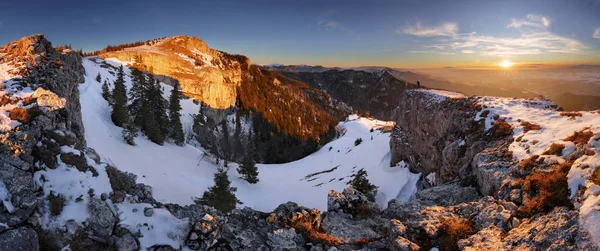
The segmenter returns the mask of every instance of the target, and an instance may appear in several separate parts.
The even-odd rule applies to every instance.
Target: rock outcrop
[[[81,113],[79,100],[78,83],[83,81],[84,72],[80,56],[73,52],[58,53],[42,35],[33,35],[0,47],[0,63],[5,64],[14,69],[11,73],[14,78],[7,81],[11,84],[4,87],[4,97],[15,101],[15,106],[23,111],[24,116],[19,118],[21,123],[15,130],[5,132],[0,135],[0,182],[5,186],[8,193],[8,201],[3,202],[6,210],[0,210],[0,222],[12,227],[22,224],[33,212],[37,205],[34,182],[32,178],[36,162],[43,157],[36,144],[43,136],[56,130],[67,130],[73,133],[84,143],[84,130],[81,119]],[[21,93],[26,93],[34,91],[30,101],[20,98]]]
[[[411,171],[426,174],[435,173],[435,184],[441,184],[460,178],[467,178],[470,174],[470,164],[473,157],[487,146],[487,140],[483,139],[484,129],[482,124],[474,120],[476,113],[473,102],[464,96],[448,97],[419,90],[406,91],[398,98],[399,102],[394,115],[396,125],[393,130],[390,143],[391,157],[391,166],[403,160],[409,164]]]
[[[103,53],[101,57],[106,59],[115,58],[123,62],[134,62],[141,66],[145,66],[155,74],[168,76],[178,80],[182,90],[185,95],[202,101],[214,108],[225,109],[236,104],[237,93],[236,89],[241,85],[242,69],[250,66],[250,61],[244,56],[239,57],[209,48],[205,42],[195,37],[185,36],[176,36],[163,39],[141,46],[125,49],[120,51]]]

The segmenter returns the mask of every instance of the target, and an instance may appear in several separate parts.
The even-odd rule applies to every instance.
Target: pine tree
[[[107,101],[112,105],[110,89],[109,90],[108,82],[105,80],[102,86],[102,94],[103,98]]]
[[[96,81],[99,83],[101,83],[101,75],[99,71],[98,74],[96,77]]]
[[[258,171],[253,158],[253,155],[250,150],[250,152],[248,152],[244,159],[243,163],[239,166],[237,170],[239,174],[241,174],[243,179],[247,181],[252,184],[259,182],[258,175]]]
[[[148,74],[148,93],[149,109],[150,113],[154,116],[155,123],[158,128],[158,132],[156,135],[157,143],[162,145],[167,135],[169,135],[170,130],[169,127],[169,119],[167,115],[167,108],[166,101],[163,96],[163,92],[158,82],[154,78],[152,74]]]
[[[243,153],[243,147],[241,137],[241,120],[240,109],[236,111],[235,121],[234,142],[233,153],[234,157],[241,156]]]
[[[135,141],[134,140],[137,135],[137,129],[135,125],[130,121],[128,121],[128,122],[122,131],[122,135],[126,143],[130,145],[135,145]]]
[[[368,176],[367,172],[363,169],[361,168],[355,175],[354,179],[348,182],[351,186],[353,188],[364,194],[369,200],[374,201],[375,201],[375,196],[377,193],[378,187],[370,183],[367,177]]]
[[[184,143],[184,138],[183,127],[181,123],[180,116],[181,107],[180,103],[181,95],[179,91],[177,85],[172,89],[169,101],[169,106],[170,128],[171,128],[170,137],[175,141],[173,142],[181,147]]]
[[[127,124],[128,116],[126,105],[127,103],[127,98],[126,89],[124,83],[124,77],[123,66],[121,66],[118,71],[117,78],[114,83],[113,91],[111,96],[113,100],[111,118],[113,122],[116,126],[122,127]]]
[[[221,141],[221,147],[223,154],[222,156],[224,161],[224,166],[227,167],[231,157],[231,148],[229,138],[229,132],[226,119],[225,119],[221,122],[221,126],[223,137]]]
[[[135,68],[132,68],[131,72],[132,78],[132,87],[129,93],[130,98],[131,102],[128,108],[133,118],[133,122],[137,127],[142,128],[142,131],[145,132],[144,124],[145,124],[144,120],[148,113],[148,108],[146,95],[147,91],[147,81],[145,76],[142,72]]]
[[[195,199],[195,204],[206,205],[210,206],[220,211],[226,213],[231,211],[235,208],[237,204],[242,204],[235,195],[237,188],[230,186],[231,184],[227,174],[227,170],[223,168],[219,168],[217,172],[214,175],[214,179],[215,185],[211,187],[206,191],[204,193],[202,197]]]

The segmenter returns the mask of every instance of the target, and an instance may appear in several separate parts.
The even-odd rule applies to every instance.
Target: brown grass
[[[534,155],[528,158],[523,160],[519,165],[520,169],[523,170],[531,170],[534,166],[535,168],[536,160],[537,160],[539,156],[538,155]]]
[[[473,223],[468,220],[464,218],[450,218],[443,221],[438,231],[438,236],[439,246],[440,250],[459,250],[457,243],[459,240],[464,239],[476,233],[478,231],[473,227]]]
[[[0,97],[0,107],[10,104],[14,104],[18,103],[18,100],[13,100],[8,97],[9,96],[3,95],[4,96]]]
[[[16,120],[24,124],[28,124],[30,122],[41,113],[37,108],[33,108],[29,109],[18,107],[20,108],[16,108],[12,109],[9,113],[9,117],[13,120]]]
[[[592,175],[591,177],[591,181],[595,184],[600,186],[600,167],[596,167],[596,169]]]
[[[540,130],[541,128],[541,126],[533,123],[531,123],[527,121],[523,121],[522,123],[521,121],[521,126],[523,126],[524,133],[532,130]]]
[[[512,135],[513,131],[513,129],[511,125],[504,120],[497,120],[493,122],[492,130],[493,134],[498,137],[506,137]]]
[[[541,212],[548,212],[558,206],[564,206],[572,208],[572,204],[568,198],[570,194],[567,181],[567,174],[569,171],[572,163],[567,162],[554,166],[552,171],[536,171],[519,181],[522,183],[522,191],[528,194],[533,198],[518,208],[516,214],[518,217],[527,218]]]
[[[576,145],[584,144],[588,143],[590,139],[594,136],[594,133],[588,129],[584,129],[584,130],[574,132],[574,134],[564,139],[564,141],[570,141],[574,143]]]
[[[290,222],[292,227],[299,231],[303,235],[307,242],[311,242],[314,244],[322,244],[332,246],[338,246],[344,244],[339,238],[330,235],[324,232],[323,228],[316,228],[313,224],[316,215],[320,214],[315,208],[310,214],[309,218],[302,215],[296,215],[291,218]]]
[[[26,97],[23,101],[23,105],[26,106],[31,104],[35,102],[36,102],[37,99],[30,96],[28,97]]]
[[[561,112],[560,115],[563,116],[567,116],[571,118],[569,119],[575,119],[575,117],[581,117],[582,115],[582,113],[580,112]]]
[[[546,155],[554,155],[561,156],[563,151],[565,147],[563,144],[557,143],[553,143],[546,151],[541,154]]]
[[[51,215],[56,216],[61,214],[59,213],[61,213],[65,203],[65,200],[63,196],[61,195],[56,195],[53,193],[51,193],[48,197],[48,199],[50,206],[49,208]]]

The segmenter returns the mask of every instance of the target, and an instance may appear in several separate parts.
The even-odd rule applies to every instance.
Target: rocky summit
[[[0,47],[0,250],[313,250],[600,250],[599,170],[600,162],[600,111],[569,112],[543,98],[522,99],[475,96],[424,87],[401,79],[386,70],[369,71],[275,66],[263,68],[251,64],[247,57],[214,50],[198,38],[186,36],[167,37],[121,47],[116,46],[88,55],[53,46],[43,34],[28,36]],[[181,129],[181,143],[174,135]],[[349,115],[359,109],[360,115]]]

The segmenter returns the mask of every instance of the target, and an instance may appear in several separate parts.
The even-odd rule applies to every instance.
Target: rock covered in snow
[[[378,213],[380,210],[378,206],[374,203],[368,200],[367,196],[366,196],[357,190],[350,187],[346,187],[341,194],[333,190],[330,190],[327,197],[327,212],[342,212],[355,215],[360,213],[360,211],[369,211],[372,213]]]

